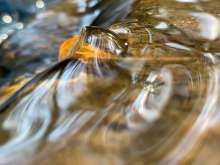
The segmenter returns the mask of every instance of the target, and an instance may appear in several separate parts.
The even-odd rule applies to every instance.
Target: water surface
[[[75,0],[71,7],[68,1],[52,3],[45,11],[41,11],[25,25],[23,30],[14,33],[9,39],[5,39],[1,46],[3,52],[3,66],[10,66],[12,76],[5,75],[11,83],[4,82],[1,89],[1,110],[0,164],[43,164],[47,165],[56,163],[61,164],[151,164],[209,164],[216,165],[220,163],[219,154],[219,114],[220,72],[219,68],[220,42],[220,23],[219,14],[220,2],[216,0],[139,0],[125,2],[119,1],[96,7],[86,8],[84,3]],[[78,39],[70,47],[60,62],[57,58],[59,46],[65,39],[69,38],[74,34],[78,34]],[[100,4],[106,1],[89,1],[89,5]],[[96,27],[92,26],[83,27],[87,25],[100,25]],[[35,64],[36,58],[40,61]],[[36,37],[35,43],[31,41]],[[114,9],[115,13],[110,11]],[[29,75],[22,76],[25,73]]]

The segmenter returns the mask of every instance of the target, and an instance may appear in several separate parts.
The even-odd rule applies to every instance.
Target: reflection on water
[[[100,12],[94,14],[82,15],[84,11],[96,8],[102,1],[66,1],[50,7],[36,16],[34,20],[28,23],[23,30],[14,34],[3,42],[2,49],[5,53],[6,62],[13,51],[16,53],[10,62],[23,63],[23,70],[15,72],[25,73],[30,69],[31,76],[18,77],[16,81],[3,86],[0,91],[1,101],[0,112],[1,110],[0,164],[40,164],[79,164],[203,164],[219,164],[219,128],[220,70],[219,65],[220,27],[219,10],[220,2],[216,0],[203,1],[163,0],[138,0],[133,5],[130,1],[126,2],[108,3],[111,7],[116,6],[116,11],[130,11],[128,6],[132,4],[132,9],[126,17],[127,19],[106,27],[107,23],[102,21],[113,16],[105,6],[102,13],[97,17]],[[66,41],[61,47],[59,59],[60,61],[53,65],[57,61],[55,57],[47,56],[50,66],[42,64],[45,53],[57,54],[56,46],[76,32],[84,25],[85,20],[95,24],[99,23],[102,27],[91,26],[83,28],[79,34]],[[32,68],[34,56],[41,60],[37,66]],[[5,16],[4,21],[10,24],[11,19]],[[125,16],[116,12],[117,18]],[[38,1],[38,6],[42,7],[42,1]],[[68,4],[74,4],[73,8],[69,8]],[[21,40],[25,34],[32,37],[26,37]],[[75,7],[79,10],[71,11]],[[94,22],[90,18],[97,18]],[[36,43],[32,42],[36,36]],[[65,7],[65,12],[60,6]]]

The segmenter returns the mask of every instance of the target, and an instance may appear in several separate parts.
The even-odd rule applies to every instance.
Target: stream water
[[[220,72],[220,0],[157,0],[115,1],[93,0],[35,1],[28,3],[24,0],[16,0],[16,6],[11,0],[4,3],[9,8],[0,8],[0,44],[0,104],[0,164],[40,164],[44,165],[57,164],[107,164],[111,165],[136,164],[140,165],[153,164],[170,165],[174,164],[216,165],[220,163]],[[61,43],[74,35],[77,39],[68,48],[64,55],[58,61],[58,51]]]

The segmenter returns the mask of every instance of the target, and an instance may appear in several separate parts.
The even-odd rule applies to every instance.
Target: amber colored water
[[[61,2],[48,2],[46,7],[34,13],[24,25],[22,29],[16,30],[1,43],[2,60],[0,100],[0,164],[40,164],[44,165],[59,164],[73,165],[71,164],[144,165],[152,165],[156,164],[167,165],[177,164],[214,165],[220,164],[220,101],[220,65],[219,61],[220,49],[220,1],[216,0],[150,0],[122,1],[70,1],[66,0]],[[78,36],[72,43],[58,61],[58,54],[59,44],[76,34]],[[84,7],[91,5],[96,7]]]

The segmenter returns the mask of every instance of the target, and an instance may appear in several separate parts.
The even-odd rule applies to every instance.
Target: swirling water
[[[220,139],[219,128],[220,70],[219,66],[220,44],[220,23],[219,12],[220,2],[216,0],[137,0],[133,4],[129,2],[130,11],[125,20],[107,26],[104,22],[102,27],[91,26],[83,28],[79,34],[78,38],[66,52],[65,58],[40,73],[33,73],[29,81],[22,77],[20,81],[4,85],[1,90],[1,107],[0,164],[55,164],[113,164],[216,164],[220,164],[219,151]],[[28,45],[27,49],[22,44],[17,46],[16,53],[23,55],[21,61],[26,55],[31,57],[41,55],[45,52],[55,54],[54,50]],[[41,26],[42,22],[35,21],[28,24],[25,31],[16,33],[15,39],[4,41],[2,47],[9,52],[11,51],[10,44],[19,42],[16,36],[25,34],[32,25]],[[58,28],[55,38],[60,36],[65,37],[62,32],[67,30],[71,33],[73,28],[79,29],[79,25],[67,24],[63,31]],[[36,39],[36,44],[43,44],[48,41],[46,48],[56,44],[50,41],[43,32],[40,40]],[[122,16],[119,11],[125,8],[129,10],[125,2],[117,8],[115,13],[118,18]],[[98,17],[99,22],[108,17],[109,9],[105,9],[104,17]],[[50,28],[58,21],[53,21],[42,27]],[[25,63],[31,63],[25,60],[23,74],[30,67]],[[78,9],[82,11],[83,5],[74,1]],[[62,10],[55,7],[57,12]],[[40,68],[46,66],[39,64]],[[28,33],[30,37],[34,33]],[[52,60],[48,58],[54,63],[56,59]]]

